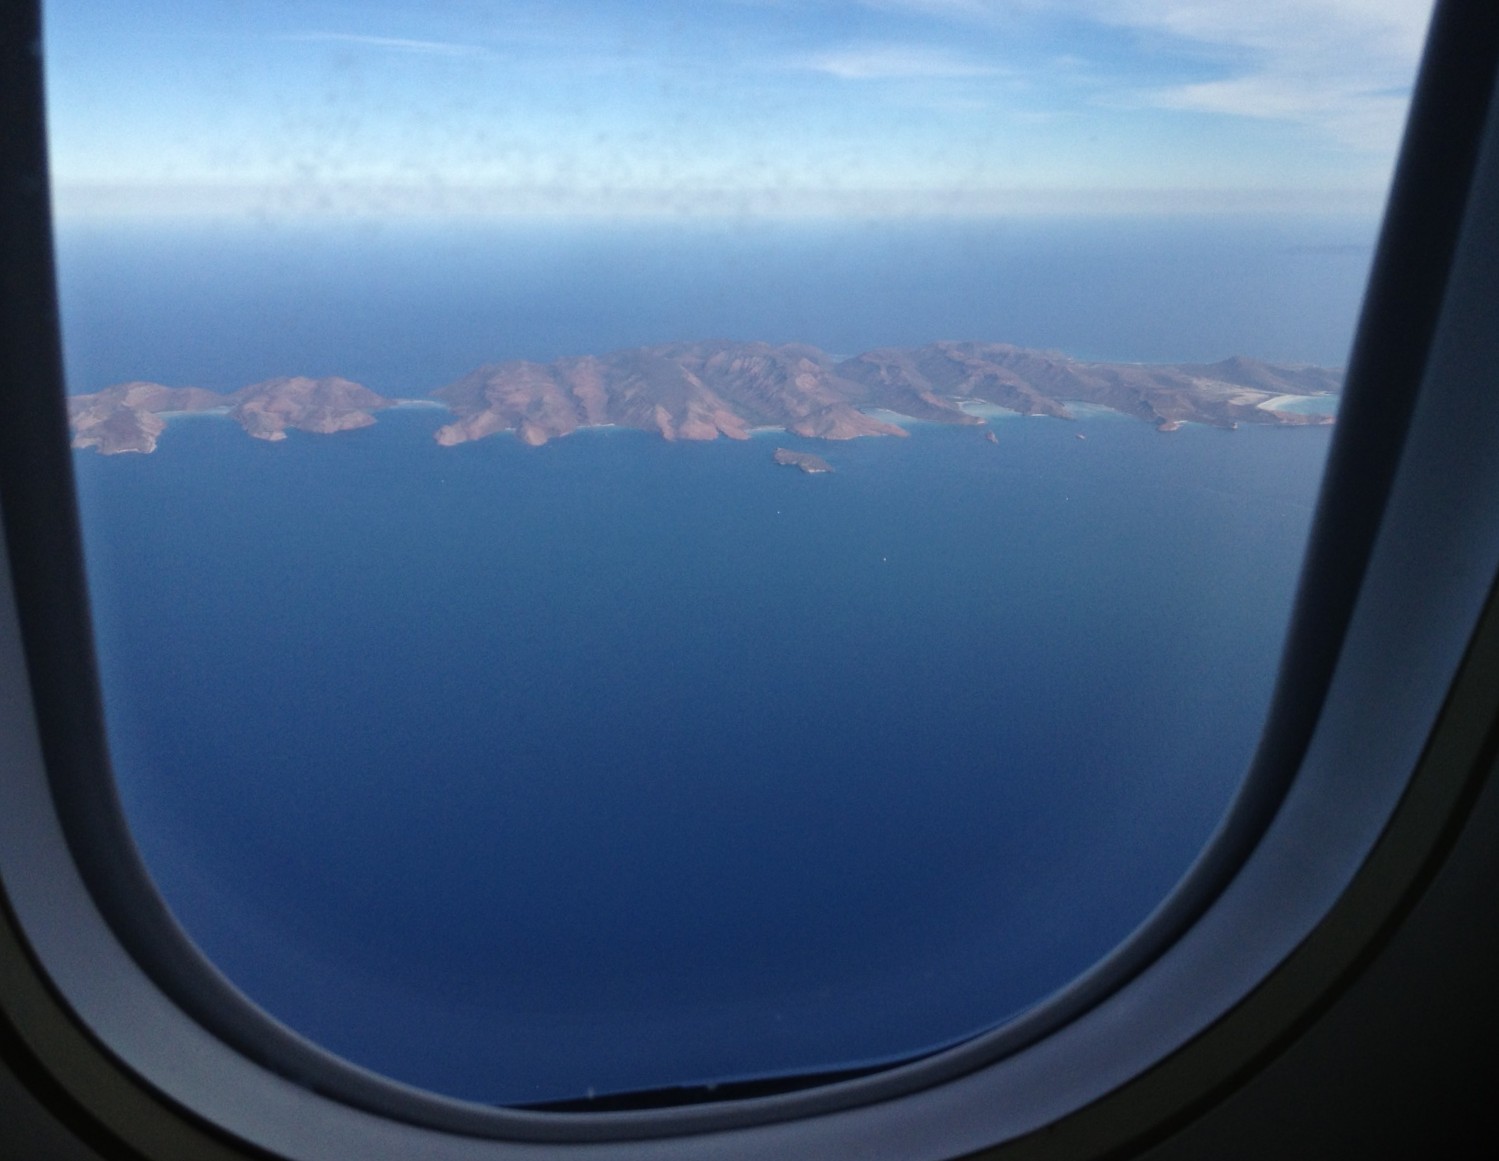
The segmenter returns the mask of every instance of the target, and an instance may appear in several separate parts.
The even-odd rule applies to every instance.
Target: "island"
[[[367,426],[375,422],[372,412],[398,403],[345,378],[280,377],[253,384],[227,395],[196,387],[170,388],[160,384],[137,381],[116,385],[95,394],[72,396],[67,401],[74,448],[93,448],[103,454],[154,451],[166,421],[162,416],[194,412],[220,412],[235,420],[253,437],[269,441],[285,440],[288,427],[323,434]]]
[[[255,384],[234,393],[229,414],[252,436],[271,441],[285,440],[287,428],[322,434],[351,430],[376,423],[372,412],[394,405],[396,401],[381,396],[359,384],[339,377],[312,378],[302,377],[281,377]]]
[[[72,447],[93,448],[103,454],[117,454],[127,452],[151,453],[157,448],[157,438],[167,425],[162,414],[228,409],[228,398],[214,392],[192,387],[170,388],[154,383],[134,381],[113,386],[95,394],[70,397],[67,402],[70,425],[73,430]]]
[[[784,448],[776,448],[772,458],[777,464],[795,467],[807,474],[829,473],[833,471],[830,465],[821,457]]]
[[[808,345],[714,340],[665,344],[540,362],[514,360],[480,366],[430,395],[454,417],[434,433],[439,445],[452,446],[507,432],[536,447],[584,428],[610,425],[649,431],[669,441],[745,440],[758,428],[832,441],[908,434],[897,420],[984,426],[986,410],[1072,419],[1076,405],[1106,408],[1144,420],[1166,433],[1191,422],[1229,428],[1242,424],[1316,425],[1333,423],[1332,414],[1301,408],[1309,398],[1340,393],[1341,372],[1304,364],[1272,364],[1239,356],[1208,364],[1142,364],[1080,361],[1063,354],[1000,343],[941,341],[914,348],[881,348],[841,359]],[[180,412],[221,410],[257,439],[282,440],[289,429],[329,435],[374,424],[376,411],[410,401],[385,397],[347,378],[290,376],[268,379],[226,394],[134,380],[68,399],[74,446],[108,454],[154,451],[166,419]]]

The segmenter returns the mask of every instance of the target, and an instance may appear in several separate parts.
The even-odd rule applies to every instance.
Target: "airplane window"
[[[68,407],[110,756],[123,813],[153,884],[190,941],[249,1002],[297,1035],[374,1074],[481,1105],[593,1111],[759,1094],[867,1073],[959,1044],[1040,1008],[1139,929],[1186,875],[1233,805],[1261,735],[1427,13],[1375,4],[1258,5],[829,3],[100,5],[48,0],[45,49]]]

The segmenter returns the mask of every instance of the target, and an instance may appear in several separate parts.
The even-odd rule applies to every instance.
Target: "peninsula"
[[[1333,423],[1333,415],[1295,409],[1307,397],[1337,395],[1342,373],[1316,366],[1273,364],[1237,357],[1210,364],[1148,364],[1087,362],[1061,354],[997,343],[942,341],[915,348],[881,348],[841,360],[809,345],[716,340],[668,344],[539,362],[513,361],[486,365],[431,393],[454,417],[434,434],[439,445],[450,446],[508,432],[533,447],[589,426],[616,425],[653,432],[668,440],[746,439],[756,427],[827,440],[906,435],[893,418],[981,426],[983,407],[1070,419],[1075,404],[1109,408],[1173,432],[1184,423],[1304,425]],[[180,412],[221,410],[257,439],[284,440],[288,429],[327,434],[374,424],[374,412],[400,403],[343,378],[282,377],[256,383],[229,394],[136,381],[68,399],[74,446],[109,454],[153,451],[167,417]]]

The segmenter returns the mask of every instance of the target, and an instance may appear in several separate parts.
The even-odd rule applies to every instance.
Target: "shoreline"
[[[1284,414],[1336,414],[1341,396],[1330,393],[1307,394],[1284,394],[1271,397],[1256,404],[1256,409]],[[1319,406],[1295,406],[1295,404],[1316,404],[1331,403],[1325,410]]]

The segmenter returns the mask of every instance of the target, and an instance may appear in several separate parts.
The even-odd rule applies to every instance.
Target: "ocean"
[[[910,436],[832,444],[776,434],[699,445],[604,428],[529,449],[506,435],[447,449],[430,440],[444,412],[411,407],[355,432],[260,443],[220,416],[175,419],[152,456],[75,456],[111,743],[126,814],[158,887],[189,933],[234,982],[275,1017],[357,1063],[447,1094],[501,1104],[837,1068],[895,1059],[983,1030],[1046,997],[1122,939],[1177,881],[1220,817],[1251,756],[1270,689],[1329,433],[1326,428],[1157,431],[1114,414],[994,420],[994,432],[913,423]],[[812,342],[838,354],[947,337],[1010,341],[1104,359],[1215,359],[1231,354],[1341,364],[1373,233],[1367,222],[932,224],[451,232],[73,228],[60,238],[65,339],[72,390],[135,378],[229,390],[274,374],[343,374],[388,394],[421,395],[483,362],[714,336]],[[835,472],[812,477],[771,463],[778,445],[820,453]]]

